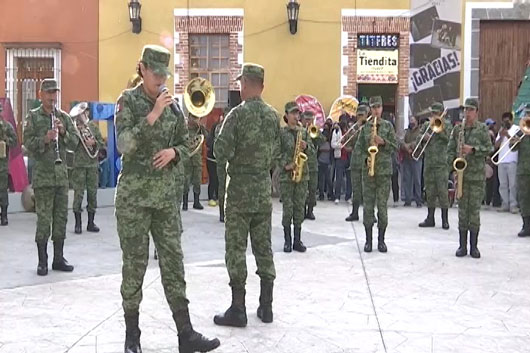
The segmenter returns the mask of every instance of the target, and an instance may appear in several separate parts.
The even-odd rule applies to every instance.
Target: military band
[[[0,116],[0,226],[8,226],[8,217],[7,212],[9,203],[8,194],[8,171],[9,149],[15,146],[17,142],[17,138],[14,130],[10,123],[3,120]],[[3,106],[0,102],[0,114],[3,110]]]

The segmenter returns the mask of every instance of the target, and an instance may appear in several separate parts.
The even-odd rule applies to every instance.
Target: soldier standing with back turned
[[[9,202],[8,195],[8,175],[9,149],[17,144],[17,138],[12,125],[0,117],[0,144],[3,144],[4,153],[0,157],[0,226],[8,226],[8,220],[7,211]],[[0,114],[3,110],[2,104],[0,102]]]

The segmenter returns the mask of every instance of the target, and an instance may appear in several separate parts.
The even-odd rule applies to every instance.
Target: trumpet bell
[[[439,133],[443,132],[444,128],[444,123],[442,119],[438,118],[436,119],[434,119],[431,123],[431,128],[434,133]]]
[[[312,139],[317,138],[319,134],[319,130],[317,126],[315,125],[311,125],[308,129],[309,134]]]
[[[184,95],[184,102],[187,109],[191,114],[199,118],[201,118],[209,114],[213,110],[215,103],[215,91],[212,84],[206,79],[200,77],[196,77],[187,84]]]

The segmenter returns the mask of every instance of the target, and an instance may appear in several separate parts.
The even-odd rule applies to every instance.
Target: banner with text
[[[460,80],[462,39],[461,32],[461,16],[462,0],[429,0],[426,5],[425,0],[411,0],[411,22],[409,88],[409,95],[410,111],[412,115],[419,116],[427,114],[430,106],[433,102],[443,102],[447,109],[458,108],[460,103]]]
[[[389,84],[398,83],[398,74],[399,52],[398,50],[369,50],[359,49],[357,56],[357,83],[376,83]]]

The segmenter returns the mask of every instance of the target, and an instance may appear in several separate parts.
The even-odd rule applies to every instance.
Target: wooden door
[[[500,122],[502,113],[510,110],[517,94],[518,86],[526,69],[526,65],[530,58],[530,22],[526,21],[480,21],[480,115],[483,119],[490,118]]]

